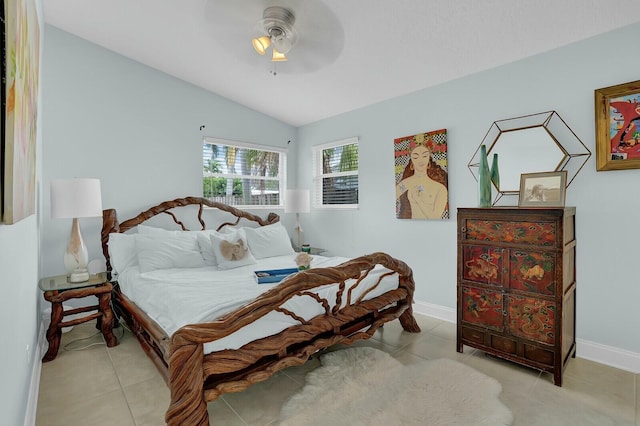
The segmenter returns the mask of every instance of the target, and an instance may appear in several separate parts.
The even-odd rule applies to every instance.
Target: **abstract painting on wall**
[[[34,0],[4,0],[4,52],[3,59],[4,65],[2,119],[2,195],[1,199],[2,221],[8,224],[17,222],[35,213],[36,193],[36,135],[37,127],[40,43],[40,29],[36,7]]]
[[[396,218],[401,219],[449,219],[448,184],[447,143],[446,129],[433,131],[394,139],[396,196]]]
[[[630,82],[607,87],[595,90],[596,140],[596,167],[597,171],[635,169],[640,169],[640,80]]]

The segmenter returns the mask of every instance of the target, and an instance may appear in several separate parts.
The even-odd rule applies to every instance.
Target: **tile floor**
[[[398,321],[387,324],[372,339],[355,344],[371,346],[386,351],[405,363],[417,362],[421,359],[451,358],[464,363],[498,380],[504,387],[500,398],[514,412],[515,426],[546,425],[617,425],[640,426],[640,376],[579,358],[571,360],[566,370],[562,389],[553,385],[551,375],[503,361],[466,346],[463,355],[455,352],[455,325],[429,317],[416,315],[423,332],[416,334],[403,332]],[[121,344],[107,349],[95,327],[95,322],[78,325],[63,335],[60,352],[55,360],[42,365],[36,426],[95,426],[164,425],[163,416],[169,402],[169,392],[164,382],[133,336],[121,327],[116,330]],[[256,384],[241,393],[228,394],[209,404],[208,409],[212,425],[273,425],[283,402],[303,386],[305,373],[318,366],[320,361],[313,359],[303,366],[286,369],[264,382]],[[70,350],[82,346],[89,346],[81,350]]]

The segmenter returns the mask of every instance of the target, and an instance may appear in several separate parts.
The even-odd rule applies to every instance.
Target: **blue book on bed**
[[[281,281],[288,276],[299,271],[297,268],[288,268],[286,269],[278,269],[270,270],[254,271],[254,276],[258,284],[271,283],[277,283]]]

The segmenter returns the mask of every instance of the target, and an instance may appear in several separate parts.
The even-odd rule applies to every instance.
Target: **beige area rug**
[[[321,366],[306,375],[306,385],[285,403],[280,414],[280,425],[308,425],[416,425],[445,426],[460,425],[489,426],[510,425],[513,421],[513,414],[499,399],[502,387],[498,381],[464,364],[448,359],[427,360],[411,365],[404,365],[386,353],[372,348],[353,348],[327,353],[321,357]]]

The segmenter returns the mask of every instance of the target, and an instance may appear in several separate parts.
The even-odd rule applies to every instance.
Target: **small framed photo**
[[[564,207],[565,203],[566,189],[567,171],[558,171],[556,172],[549,172],[521,174],[519,198],[519,207]]]
[[[635,169],[640,169],[640,80],[603,88],[595,90],[596,146],[596,171]]]

